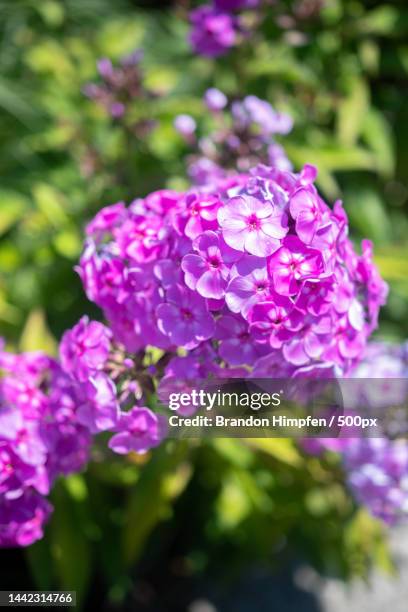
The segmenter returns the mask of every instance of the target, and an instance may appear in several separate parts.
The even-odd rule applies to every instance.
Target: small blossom
[[[145,453],[152,448],[158,446],[163,439],[165,432],[165,418],[155,414],[146,407],[135,407],[126,413],[122,413],[118,424],[116,428],[117,432],[112,437],[109,442],[109,447],[115,452],[119,454],[127,454],[131,452],[141,453]]]
[[[159,305],[156,312],[159,329],[168,336],[173,344],[189,349],[194,348],[199,345],[202,341],[209,339],[214,333],[214,321],[212,316],[209,312],[204,299],[187,289],[184,290],[177,287],[167,293],[168,302]]]
[[[271,257],[268,264],[273,281],[274,288],[276,292],[282,295],[294,295],[298,294],[302,285],[303,281],[310,279],[318,279],[324,270],[323,260],[320,252],[314,249],[307,248],[298,238],[289,235],[283,242],[283,246],[275,253]]]
[[[207,231],[202,234],[195,242],[195,249],[198,254],[188,254],[184,256],[181,266],[185,274],[185,282],[189,288],[195,290],[201,295],[206,298],[220,299],[224,296],[232,262],[240,258],[241,254],[228,247],[220,237],[215,232]]]
[[[251,196],[239,196],[232,199],[218,211],[218,220],[221,227],[225,242],[231,247],[239,251],[246,251],[251,254],[262,257],[270,255],[280,247],[280,241],[287,233],[287,216],[270,203],[264,203]]]
[[[180,114],[175,118],[174,122],[174,126],[177,131],[184,137],[189,138],[195,133],[196,129],[196,123],[194,119],[190,115],[184,114]]]
[[[195,52],[208,57],[216,57],[222,55],[235,44],[237,27],[235,18],[226,12],[221,12],[208,5],[204,5],[196,9],[190,13],[190,20],[192,27],[190,34],[190,42]]]
[[[204,96],[204,100],[206,105],[209,110],[217,112],[223,109],[227,104],[228,100],[224,93],[219,90],[215,88],[211,88],[206,91]]]
[[[65,332],[60,345],[60,356],[62,366],[67,373],[74,374],[80,381],[86,381],[93,372],[103,369],[110,350],[111,332],[106,326],[101,323],[94,321],[89,321],[88,317],[84,316],[71,330]]]

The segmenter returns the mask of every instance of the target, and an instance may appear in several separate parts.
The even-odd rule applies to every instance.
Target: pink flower
[[[89,321],[89,317],[85,316],[71,329],[64,333],[60,346],[60,351],[61,365],[65,371],[82,381],[86,381],[91,374],[99,370],[103,369],[110,350],[112,333],[109,328],[97,321]]]
[[[159,305],[156,310],[158,326],[161,332],[169,337],[169,338],[174,345],[190,349],[194,348],[212,336],[214,332],[214,321],[212,315],[208,312],[208,308],[204,299],[189,290],[176,286],[167,292],[167,302]]]
[[[307,364],[313,360],[318,360],[321,356],[330,341],[330,335],[332,328],[332,323],[329,316],[323,316],[316,320],[312,319],[311,323],[307,323],[303,327],[302,334],[295,335],[287,342],[283,346],[283,354],[286,360],[293,365],[300,366]]]
[[[235,18],[228,13],[221,12],[208,5],[203,5],[196,9],[190,13],[190,20],[192,25],[192,29],[190,33],[190,42],[195,52],[208,57],[216,57],[222,55],[231,47],[235,44],[237,23]]]
[[[335,292],[334,287],[335,287],[333,279],[329,279],[325,281],[316,282],[314,281],[305,281],[301,293],[298,297],[296,303],[297,308],[315,316],[320,316],[328,311],[333,305],[337,308],[336,303],[343,303],[339,297],[342,287],[341,283]]]
[[[252,307],[258,302],[265,301],[270,291],[270,281],[268,275],[265,259],[252,256],[246,256],[234,267],[237,273],[228,285],[226,292],[226,303],[230,310],[235,313],[241,313],[246,318]]]
[[[167,247],[166,236],[167,238],[167,231],[160,217],[161,216],[153,216],[135,215],[128,219],[120,228],[117,233],[118,242],[124,257],[129,258],[139,263],[145,263],[157,260],[159,258],[165,256]]]
[[[254,343],[247,322],[242,318],[238,316],[229,316],[227,315],[222,317],[217,321],[215,338],[219,341],[219,347],[218,351],[221,358],[233,366],[244,364],[252,365],[264,352],[261,346]]]
[[[303,188],[296,191],[291,197],[289,206],[291,215],[296,220],[296,232],[300,239],[307,244],[311,243],[316,232],[322,220],[322,212],[317,194],[308,189]]]
[[[176,226],[178,230],[192,240],[201,235],[204,231],[217,229],[217,225],[216,221],[218,208],[220,207],[221,203],[218,197],[208,194],[189,193],[185,199],[185,210],[176,220]]]
[[[267,342],[273,349],[280,349],[284,343],[293,337],[297,332],[301,330],[304,324],[304,314],[298,309],[294,305],[290,298],[274,294],[268,295],[268,301],[264,301],[260,302],[254,306],[250,314],[250,328],[251,334],[255,341],[260,342]]]
[[[118,203],[108,206],[99,211],[92,221],[92,222],[87,225],[86,229],[86,233],[88,236],[92,236],[96,239],[102,239],[104,235],[110,233],[122,222],[123,222],[127,215],[127,211],[123,202],[118,202]]]
[[[269,271],[273,279],[273,285],[276,292],[282,295],[294,295],[298,294],[301,288],[303,281],[313,279],[319,279],[324,271],[324,265],[321,253],[317,250],[306,247],[296,236],[288,236],[283,242],[283,246],[275,253],[271,257],[268,263]]]
[[[119,414],[119,408],[116,397],[116,389],[113,381],[104,374],[98,373],[89,379],[79,390],[79,407],[77,413],[78,421],[89,429],[90,433],[96,433],[114,428],[117,422]]]
[[[163,417],[154,413],[145,407],[134,407],[128,412],[122,413],[117,428],[117,433],[109,440],[109,447],[115,452],[119,454],[126,454],[131,452],[142,453],[146,453],[149,449],[159,445],[165,434],[165,421]]]
[[[225,242],[234,249],[247,252],[260,257],[271,255],[280,247],[282,238],[287,234],[287,215],[270,203],[266,203],[248,195],[243,195],[229,200],[226,205],[218,210],[218,219]]]
[[[184,279],[186,284],[190,289],[195,290],[202,296],[206,298],[220,299],[225,295],[225,291],[230,272],[230,264],[234,261],[241,257],[241,253],[232,249],[226,245],[222,238],[214,232],[208,231],[202,234],[194,243],[194,247],[198,254],[188,254],[184,256],[181,266],[185,274]]]

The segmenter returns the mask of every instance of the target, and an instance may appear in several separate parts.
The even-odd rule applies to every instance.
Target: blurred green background
[[[80,255],[84,224],[103,206],[122,199],[126,201],[163,187],[185,187],[187,146],[172,126],[177,113],[191,113],[204,129],[207,121],[201,97],[208,86],[216,86],[232,96],[255,94],[294,116],[294,132],[281,141],[297,170],[305,162],[319,165],[318,187],[329,201],[342,198],[350,218],[353,239],[369,238],[374,241],[376,260],[391,289],[388,305],[383,309],[378,337],[397,340],[408,337],[408,187],[405,174],[408,162],[408,7],[405,1],[311,0],[273,3],[261,28],[247,42],[216,62],[192,55],[186,40],[188,3],[93,0],[0,0],[0,331],[11,347],[22,350],[43,349],[54,353],[60,334],[84,313],[99,316],[85,297],[73,268]],[[145,459],[106,460],[102,448],[85,476],[76,474],[57,486],[53,500],[56,510],[44,541],[29,549],[19,577],[42,588],[75,588],[84,602],[97,592],[106,609],[122,606],[133,591],[145,593],[135,610],[184,610],[176,587],[186,594],[197,576],[233,581],[246,563],[263,562],[275,567],[278,559],[305,558],[323,571],[340,576],[363,575],[372,561],[391,569],[381,526],[355,507],[345,491],[337,458],[307,459],[288,441],[251,442],[220,440],[200,446],[167,445]],[[144,84],[157,95],[149,102],[134,101],[131,120],[155,120],[155,128],[144,137],[136,136],[126,123],[115,121],[81,93],[86,82],[97,80],[96,60],[104,55],[115,61],[138,48],[144,48]],[[169,576],[173,576],[174,606],[162,607],[159,592],[170,593]],[[22,563],[21,553],[11,553],[13,562]]]

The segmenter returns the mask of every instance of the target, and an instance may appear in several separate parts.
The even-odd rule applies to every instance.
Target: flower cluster
[[[292,171],[292,166],[280,144],[276,142],[276,135],[289,134],[294,123],[289,115],[275,110],[268,102],[253,95],[247,96],[243,99],[229,101],[224,93],[212,87],[205,93],[204,104],[211,113],[213,129],[208,133],[200,137],[196,137],[197,127],[193,118],[188,115],[179,115],[175,121],[175,127],[185,139],[187,143],[195,148],[195,152],[187,159],[189,177],[195,185],[205,185],[237,171],[246,172],[257,163],[264,163],[285,171]]]
[[[169,362],[168,369],[183,368],[182,361],[189,360],[189,367],[208,374],[215,369],[228,375],[238,365],[244,373],[266,375],[277,363],[280,373],[289,376],[322,369],[345,375],[359,361],[369,336],[377,324],[378,312],[386,297],[387,289],[372,261],[372,245],[364,240],[362,256],[357,254],[347,236],[347,218],[340,201],[332,209],[322,200],[313,184],[317,171],[308,165],[298,174],[258,165],[247,173],[232,176],[202,190],[193,189],[184,193],[163,190],[136,200],[127,208],[121,202],[103,209],[87,228],[88,239],[78,269],[88,297],[102,308],[116,339],[131,353],[153,346],[174,354],[181,347],[189,354]]]
[[[201,55],[209,57],[216,57],[224,54],[237,43],[240,37],[245,31],[242,21],[238,12],[245,9],[257,8],[260,0],[214,0],[212,4],[203,5],[191,12],[190,17],[191,29],[189,39],[191,45],[194,51]]]
[[[160,443],[165,433],[162,417],[139,405],[143,393],[137,379],[141,368],[112,343],[112,332],[103,324],[84,317],[73,328],[65,333],[61,341],[59,362],[40,353],[13,354],[0,352],[0,368],[5,373],[0,382],[0,547],[28,545],[42,537],[42,527],[53,509],[46,498],[56,478],[78,471],[86,464],[93,435],[103,431],[113,432],[108,446],[115,452],[121,454],[132,452],[143,453]]]
[[[143,57],[143,52],[138,50],[122,59],[118,66],[114,66],[109,58],[102,58],[98,61],[97,66],[99,75],[102,83],[87,83],[82,91],[87,97],[96,102],[104,108],[113,119],[119,119],[123,117],[129,108],[131,103],[135,98],[140,99],[148,99],[152,96],[151,92],[147,91],[143,85],[140,63]]]
[[[51,506],[46,498],[56,477],[80,470],[87,460],[90,442],[89,430],[80,423],[77,410],[78,400],[75,387],[56,361],[40,353],[30,353],[19,355],[2,352],[0,354],[0,369],[5,373],[0,382],[0,546],[27,546],[42,536],[42,527],[51,512]]]
[[[393,441],[386,438],[368,438],[359,440],[351,440],[344,452],[344,464],[347,474],[347,479],[357,501],[368,508],[372,514],[389,524],[393,524],[408,516],[408,446],[405,440],[397,440]]]
[[[341,453],[348,483],[357,501],[367,507],[373,515],[390,524],[394,523],[408,516],[408,445],[405,439],[392,439],[388,434],[406,433],[406,410],[403,408],[401,431],[397,413],[395,416],[396,431],[390,432],[384,431],[381,438],[364,438],[360,437],[328,439],[306,439],[302,444],[308,452],[317,453],[327,450]],[[387,409],[393,406],[405,406],[408,396],[408,347],[407,343],[400,346],[380,343],[370,343],[367,347],[363,360],[351,374],[352,378],[361,378],[361,385],[353,384],[359,405],[368,407],[373,410]]]
[[[72,329],[65,332],[60,345],[60,355],[61,367],[70,377],[77,390],[77,420],[88,429],[91,434],[107,431],[115,433],[109,441],[109,448],[120,454],[135,452],[143,453],[160,443],[165,433],[164,420],[139,403],[143,396],[143,381],[145,377],[142,364],[136,355],[132,360],[119,346],[114,343],[111,330],[100,322],[90,321],[84,316]],[[141,374],[142,385],[139,380]]]

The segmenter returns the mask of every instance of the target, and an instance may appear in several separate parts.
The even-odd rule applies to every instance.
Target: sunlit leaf
[[[390,176],[393,174],[395,167],[394,139],[389,125],[387,121],[381,113],[372,107],[365,114],[362,120],[362,135],[365,142],[375,155],[377,162],[378,171],[386,176]]]
[[[350,146],[355,145],[362,128],[362,123],[367,113],[369,105],[369,92],[366,82],[361,78],[356,78],[349,79],[348,88],[348,94],[340,102],[338,106],[338,118],[337,129],[339,142],[345,146]]]
[[[40,309],[35,309],[30,314],[25,324],[20,340],[20,351],[33,351],[42,350],[49,354],[55,354],[57,345],[56,341],[50,332],[47,325],[44,312]]]
[[[21,218],[28,207],[28,201],[24,196],[16,192],[5,190],[0,190],[0,235],[6,232]]]
[[[250,447],[257,449],[270,455],[275,459],[282,462],[296,467],[302,463],[302,459],[293,441],[285,438],[246,438],[245,441]]]

